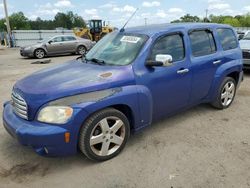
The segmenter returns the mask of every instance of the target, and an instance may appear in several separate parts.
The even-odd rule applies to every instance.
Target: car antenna
[[[124,32],[125,30],[125,28],[128,23],[134,16],[139,9],[140,8],[137,8],[127,21],[124,25],[120,30],[120,32]]]

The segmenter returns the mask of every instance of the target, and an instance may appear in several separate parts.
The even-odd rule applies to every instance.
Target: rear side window
[[[182,60],[185,56],[185,50],[184,45],[183,38],[181,35],[177,34],[172,34],[174,35],[169,35],[161,38],[157,40],[155,44],[153,46],[151,54],[149,59],[151,60],[155,60],[157,54],[167,54],[172,56],[173,60],[173,62]]]
[[[64,39],[64,41],[72,41],[76,40],[76,38],[72,36],[65,36]]]
[[[232,29],[226,28],[220,28],[222,29],[217,29],[217,30],[219,37],[220,42],[223,48],[223,50],[227,50],[234,49],[238,47],[238,44],[237,39]]]
[[[193,56],[203,56],[215,53],[216,52],[216,48],[215,41],[213,35],[211,31],[204,30],[201,30],[197,31],[192,31],[189,35],[191,42],[191,47]]]

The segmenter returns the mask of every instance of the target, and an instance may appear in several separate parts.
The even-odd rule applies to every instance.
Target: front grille
[[[27,120],[28,118],[27,109],[27,105],[24,99],[18,94],[13,91],[12,94],[11,99],[12,97],[12,103],[14,111],[16,114],[17,115],[22,118]]]
[[[243,58],[246,59],[250,59],[250,51],[243,51]]]

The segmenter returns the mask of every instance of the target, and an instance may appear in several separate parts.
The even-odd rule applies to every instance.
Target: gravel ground
[[[250,73],[245,73],[245,79],[237,93],[236,99],[232,106],[227,110],[219,111],[212,108],[208,105],[201,105],[167,119],[161,121],[144,130],[136,135],[132,135],[124,151],[117,157],[111,160],[101,163],[95,163],[88,160],[82,155],[78,154],[74,156],[62,158],[47,158],[39,156],[33,152],[30,148],[22,146],[7,133],[2,125],[2,119],[0,123],[0,187],[47,187],[102,187],[106,188],[155,187],[173,188],[182,187],[199,188],[220,187],[231,188],[229,187],[241,188],[250,187]],[[2,115],[2,105],[4,101],[9,100],[13,84],[19,79],[37,70],[70,60],[78,56],[63,56],[51,58],[51,63],[47,64],[30,64],[37,60],[21,58],[17,49],[0,49],[0,89],[1,93],[0,98],[1,105],[0,110]]]

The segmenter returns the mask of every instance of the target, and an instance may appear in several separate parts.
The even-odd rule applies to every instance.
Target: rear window
[[[192,51],[193,56],[203,56],[215,53],[216,51],[216,47],[214,39],[212,32],[211,32],[207,30],[200,30],[198,31],[192,31],[189,35],[191,41],[191,45]]]
[[[234,49],[238,47],[238,44],[237,39],[232,29],[226,28],[219,28],[221,29],[217,29],[217,30],[219,37],[220,42],[223,48],[223,50],[227,50]]]

